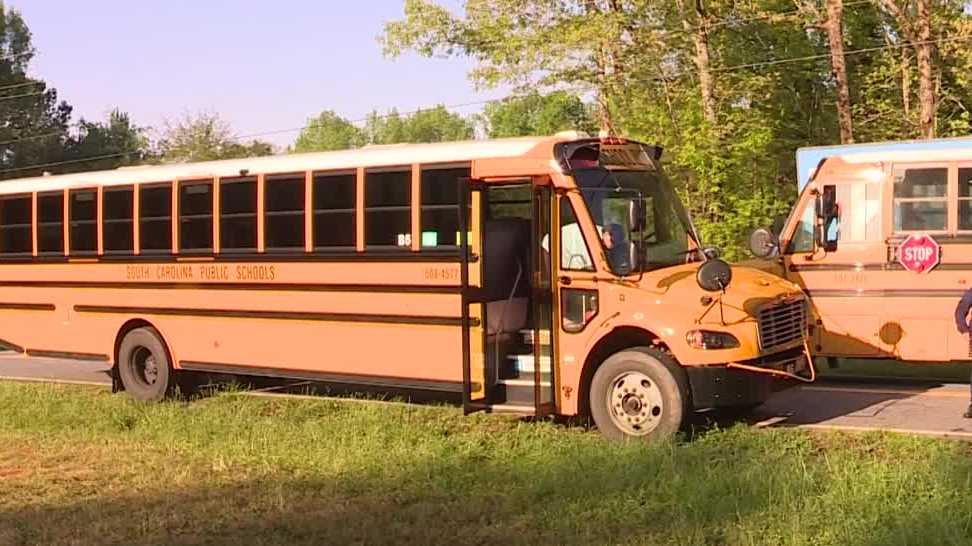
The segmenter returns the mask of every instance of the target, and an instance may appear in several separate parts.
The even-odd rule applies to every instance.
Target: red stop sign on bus
[[[923,234],[911,234],[899,245],[897,254],[899,263],[907,270],[917,273],[922,273],[930,271],[939,264],[940,256],[940,245],[931,236]]]

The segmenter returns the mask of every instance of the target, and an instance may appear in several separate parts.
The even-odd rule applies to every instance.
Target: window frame
[[[135,189],[135,184],[124,184],[126,185],[108,186],[103,187],[100,193],[101,203],[100,225],[101,241],[104,255],[113,256],[129,256],[134,255],[136,251],[135,244],[135,237],[136,221],[135,214],[137,193]],[[131,225],[131,232],[130,249],[124,250],[109,250],[107,243],[107,227],[109,222],[116,223],[120,223],[128,221]],[[132,205],[129,218],[125,219],[108,219],[108,208],[104,205],[108,194],[113,193],[121,193],[125,191],[130,191],[132,198]]]
[[[3,245],[2,232],[0,235],[0,259],[12,259],[30,257],[34,256],[35,212],[33,201],[34,197],[32,191],[27,193],[5,194],[0,196],[0,201],[11,201],[21,199],[26,199],[28,208],[28,223],[8,224],[0,223],[0,233],[6,228],[28,228],[28,250],[17,252],[7,252]],[[5,220],[0,216],[0,222]]]
[[[259,211],[260,203],[259,192],[260,184],[256,175],[246,175],[248,176],[229,177],[221,178],[218,185],[219,191],[218,199],[219,203],[218,217],[219,231],[219,254],[234,255],[254,255],[258,253],[259,233]],[[252,212],[239,212],[225,213],[223,207],[228,200],[224,199],[223,192],[225,186],[239,185],[240,184],[253,184],[253,207]],[[249,247],[237,247],[227,246],[224,242],[224,236],[228,231],[223,224],[224,220],[240,219],[241,218],[252,218],[252,227],[253,245]]]
[[[950,165],[950,181],[954,171],[955,188],[954,211],[955,209],[954,232],[965,236],[972,234],[972,227],[965,229],[961,229],[961,218],[960,214],[961,210],[960,204],[964,201],[969,202],[972,206],[972,195],[963,198],[959,190],[961,181],[960,178],[960,169],[966,169],[972,171],[972,162],[968,161],[959,161]]]
[[[139,199],[138,206],[138,223],[137,227],[139,244],[136,250],[140,255],[159,256],[173,254],[173,242],[172,237],[174,220],[172,215],[173,203],[173,188],[176,181],[161,181],[159,182],[142,183],[137,184],[138,188],[137,194]],[[142,230],[142,225],[146,220],[151,221],[158,221],[168,218],[168,224],[169,242],[165,249],[146,249],[144,243],[146,239]],[[157,189],[160,188],[165,188],[169,197],[168,216],[146,216],[145,211],[141,201],[147,190]]]
[[[51,258],[55,257],[62,258],[66,255],[65,252],[68,241],[64,236],[66,222],[65,213],[65,209],[68,208],[67,193],[63,190],[58,190],[39,192],[35,193],[36,204],[35,226],[37,245],[36,247],[37,251],[36,256],[40,258]],[[42,241],[41,232],[43,227],[53,226],[56,222],[46,222],[42,220],[41,209],[41,200],[46,197],[58,197],[60,214],[60,221],[56,223],[59,227],[59,231],[61,243],[59,250],[41,250]]]
[[[72,188],[68,189],[68,216],[67,220],[68,228],[68,239],[67,244],[69,257],[87,257],[98,256],[98,250],[100,241],[99,232],[99,213],[101,205],[99,195],[99,189],[96,185],[90,187]],[[85,220],[77,221],[86,224],[90,224],[94,226],[94,248],[90,250],[77,251],[74,239],[74,231],[75,223],[73,206],[74,202],[73,195],[88,192],[93,193],[94,211],[94,218],[91,220]]]
[[[953,227],[957,221],[957,213],[953,214],[953,203],[958,203],[955,199],[957,193],[953,188],[953,183],[957,178],[957,170],[952,162],[942,161],[935,162],[920,162],[892,163],[888,172],[888,182],[890,186],[888,193],[890,201],[888,223],[891,237],[905,237],[911,234],[924,233],[935,235],[946,235],[953,232]],[[931,169],[944,169],[946,174],[945,183],[945,195],[941,197],[919,198],[896,198],[896,176],[898,172],[909,170],[929,170]],[[897,229],[895,218],[897,207],[900,202],[915,203],[925,202],[930,203],[944,202],[945,206],[945,224],[943,229],[901,230]]]
[[[176,184],[177,222],[177,246],[179,255],[200,256],[210,256],[215,254],[215,245],[213,225],[216,220],[215,207],[215,193],[218,186],[215,177],[209,178],[179,179]],[[195,186],[205,186],[209,185],[209,203],[208,214],[196,213],[189,215],[183,214],[183,190]],[[208,247],[187,248],[184,246],[183,227],[184,220],[198,220],[209,218],[209,227],[206,231],[210,243]]]
[[[356,254],[358,244],[364,242],[358,240],[358,223],[359,219],[358,201],[357,197],[359,185],[357,169],[326,170],[315,170],[309,171],[312,197],[310,203],[305,204],[311,217],[311,238],[310,245],[314,254]],[[316,208],[317,182],[319,177],[323,178],[340,177],[350,177],[352,183],[351,208],[320,209]],[[338,215],[340,214],[352,214],[352,240],[350,245],[336,246],[326,246],[318,245],[317,237],[318,215]]]
[[[263,175],[264,181],[262,188],[264,247],[264,254],[303,254],[306,250],[306,216],[308,208],[307,199],[307,178],[306,171],[300,172],[269,173]],[[268,204],[269,187],[276,181],[282,180],[295,181],[299,179],[302,185],[300,195],[304,206],[299,210],[271,211]],[[300,244],[292,246],[271,246],[270,235],[271,217],[299,217],[299,231],[301,240]]]
[[[363,246],[364,252],[393,253],[399,252],[406,253],[412,252],[413,245],[411,240],[414,226],[414,219],[413,214],[415,205],[414,192],[414,165],[394,165],[390,166],[364,167],[362,185],[363,200],[361,214],[364,225],[364,238],[360,242]],[[368,222],[369,212],[408,212],[408,230],[404,231],[407,236],[406,244],[398,245],[368,244],[369,235]],[[368,177],[372,174],[385,174],[387,173],[396,173],[407,174],[408,184],[408,205],[390,205],[368,206]]]
[[[455,204],[426,204],[424,191],[425,187],[423,174],[428,171],[466,170],[465,178],[470,181],[472,177],[472,162],[452,162],[450,163],[428,163],[419,165],[417,178],[419,186],[418,191],[417,215],[418,221],[418,226],[413,226],[413,232],[417,232],[419,238],[417,245],[420,252],[433,252],[437,251],[454,252],[459,252],[461,246],[457,240],[455,244],[438,244],[434,246],[427,246],[423,244],[422,237],[425,230],[424,214],[428,211],[435,211],[452,210],[457,216],[457,222],[460,211],[460,202],[462,192],[458,192],[458,178],[456,185],[457,192]],[[413,196],[416,190],[412,189]],[[415,208],[416,203],[412,202]],[[459,225],[457,224],[457,234]]]

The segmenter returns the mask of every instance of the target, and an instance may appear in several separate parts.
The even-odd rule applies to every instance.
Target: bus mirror
[[[817,247],[822,248],[826,251],[832,252],[837,250],[838,233],[837,230],[837,222],[839,215],[839,209],[836,199],[836,187],[832,185],[823,186],[823,192],[817,196],[816,203],[818,222],[814,237]]]
[[[776,234],[769,229],[765,228],[758,228],[750,235],[750,251],[755,257],[762,258],[768,258],[774,256],[778,253],[780,246],[780,242]]]
[[[645,213],[644,202],[639,196],[630,200],[629,199],[628,214],[628,223],[629,229],[633,232],[639,232],[645,228]]]
[[[710,259],[701,264],[697,271],[697,283],[703,290],[711,292],[716,292],[725,290],[731,282],[732,278],[732,271],[730,266],[724,261],[720,259]]]

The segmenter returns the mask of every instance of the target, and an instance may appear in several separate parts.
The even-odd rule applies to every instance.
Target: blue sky
[[[20,11],[31,29],[38,54],[32,62],[32,74],[52,84],[75,109],[75,117],[102,118],[113,106],[129,112],[141,126],[161,127],[165,118],[174,119],[188,111],[216,111],[229,121],[238,135],[301,126],[311,115],[328,108],[355,120],[376,108],[383,111],[395,106],[404,111],[437,103],[456,104],[503,96],[499,90],[477,92],[466,76],[473,63],[465,59],[426,59],[411,55],[396,59],[384,59],[377,38],[385,22],[402,16],[402,0],[359,0],[345,3],[337,0],[91,0],[67,2],[60,0],[6,0],[7,6]],[[292,143],[296,132],[265,138],[279,144]],[[479,110],[478,106],[456,110],[465,114]],[[460,0],[444,0],[443,4],[455,8]]]

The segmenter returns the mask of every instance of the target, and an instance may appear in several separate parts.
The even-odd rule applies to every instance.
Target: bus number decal
[[[459,281],[460,276],[458,268],[452,267],[431,267],[424,270],[424,279],[430,281]]]

